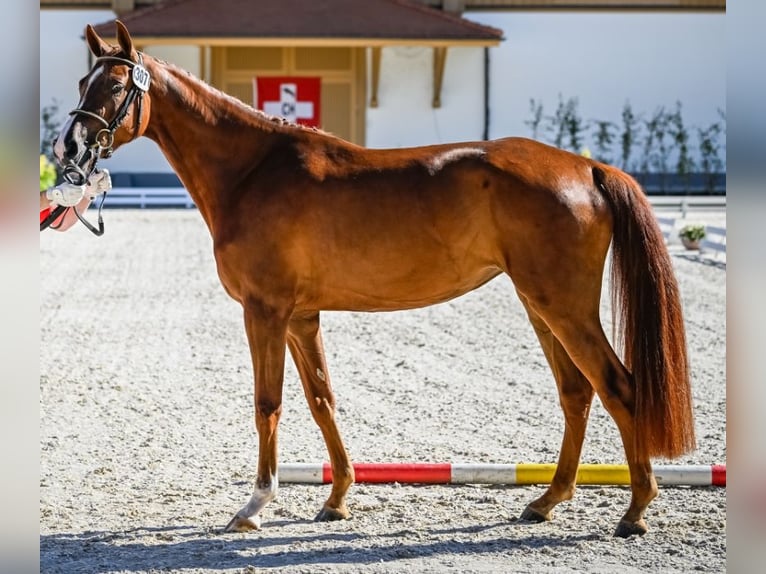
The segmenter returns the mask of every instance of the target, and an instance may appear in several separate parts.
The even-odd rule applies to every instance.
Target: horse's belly
[[[446,301],[459,296],[479,287],[499,274],[499,268],[488,263],[478,264],[469,268],[465,265],[457,266],[451,260],[425,261],[402,266],[402,260],[395,265],[375,264],[369,261],[348,269],[343,275],[329,273],[307,285],[298,297],[297,306],[321,310],[376,311],[387,311],[418,308]]]

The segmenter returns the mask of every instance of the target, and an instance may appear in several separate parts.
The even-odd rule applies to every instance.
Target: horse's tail
[[[638,457],[676,457],[695,448],[695,440],[690,378],[684,323],[678,286],[669,254],[651,205],[637,182],[627,174],[615,168],[601,165],[593,168],[594,182],[610,202],[613,218],[611,281],[612,308],[618,347],[622,346],[624,364],[632,374],[635,391],[635,448]]]

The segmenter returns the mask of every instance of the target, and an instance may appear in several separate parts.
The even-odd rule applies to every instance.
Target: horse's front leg
[[[287,340],[288,345],[300,375],[305,395],[313,417],[322,432],[330,459],[332,471],[332,492],[315,519],[319,521],[327,521],[345,519],[350,516],[346,505],[346,496],[350,486],[354,481],[354,471],[341,437],[334,418],[335,408],[335,401],[326,364],[320,328],[319,313],[315,313],[305,317],[295,317],[290,321]]]
[[[240,509],[225,528],[225,532],[242,532],[260,528],[260,513],[266,504],[276,497],[278,486],[277,467],[278,425],[282,409],[282,393],[287,325],[291,309],[267,305],[258,299],[244,303],[245,324],[254,370],[254,382],[255,424],[259,439],[258,467],[254,491],[250,501]]]

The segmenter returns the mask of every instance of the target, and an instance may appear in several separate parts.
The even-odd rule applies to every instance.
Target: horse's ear
[[[116,20],[118,44],[126,55],[131,61],[136,61],[138,57],[137,53],[133,45],[132,39],[126,27],[120,20]]]
[[[103,56],[109,49],[109,45],[101,39],[89,23],[86,27],[85,34],[88,45],[93,54],[97,57]]]

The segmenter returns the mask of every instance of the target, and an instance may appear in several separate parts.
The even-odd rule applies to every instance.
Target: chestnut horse
[[[252,497],[225,527],[228,532],[260,528],[260,511],[277,495],[277,432],[280,418],[286,346],[294,359],[313,418],[321,430],[332,466],[332,489],[316,520],[347,519],[346,495],[354,479],[353,468],[334,418],[335,404],[320,331],[320,310],[381,311],[412,309],[448,300],[475,289],[503,272],[510,276],[553,372],[566,422],[556,473],[546,492],[527,506],[520,517],[532,521],[550,520],[554,506],[572,497],[590,407],[595,392],[618,426],[631,476],[632,499],[614,534],[624,537],[645,532],[644,511],[658,492],[650,458],[679,456],[695,447],[689,372],[682,309],[672,263],[650,205],[636,181],[618,169],[534,141],[518,138],[384,150],[365,149],[318,130],[302,127],[262,113],[213,88],[183,70],[137,51],[124,24],[117,22],[117,47],[107,43],[88,25],[85,38],[96,59],[93,68],[79,81],[80,101],[55,142],[54,151],[71,181],[86,179],[100,157],[143,135],[157,143],[193,198],[211,233],[218,274],[225,291],[241,304],[253,364],[255,423],[259,439],[257,476]],[[622,362],[604,334],[599,313],[603,269],[612,245],[611,284]]]

